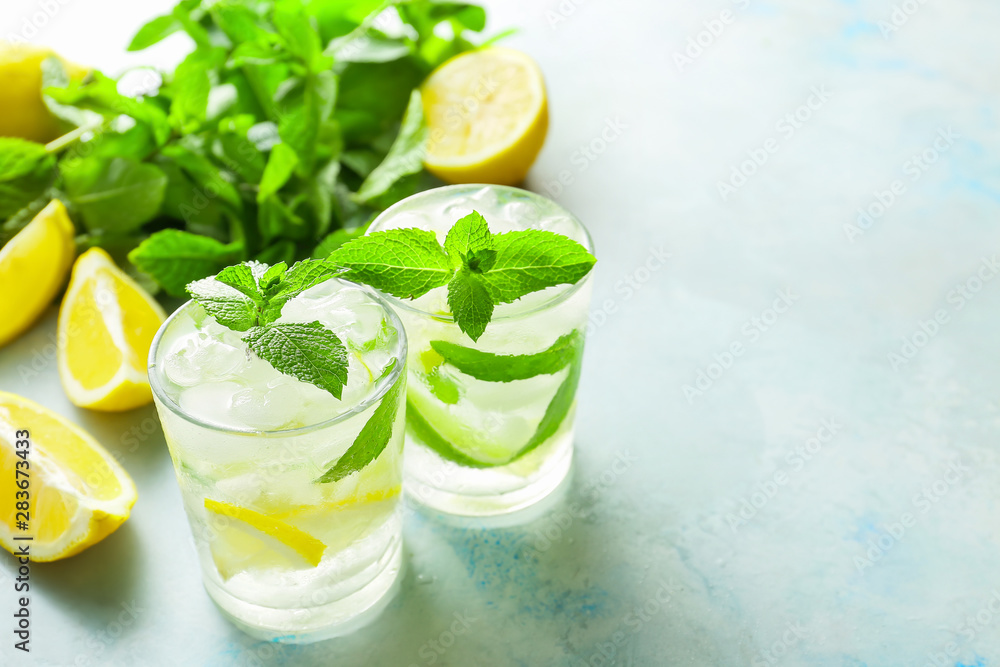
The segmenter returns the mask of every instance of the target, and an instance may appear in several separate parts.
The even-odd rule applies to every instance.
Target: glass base
[[[404,490],[411,501],[443,513],[469,517],[492,517],[513,514],[537,504],[557,490],[571,469],[573,454],[573,434],[571,430],[561,433],[524,458],[505,466],[478,469],[465,467],[444,459],[428,448],[411,440],[408,433],[404,453]]]
[[[374,620],[390,602],[399,588],[399,577],[402,567],[402,541],[397,539],[390,549],[386,551],[375,565],[378,569],[373,576],[369,573],[362,573],[368,581],[348,595],[323,605],[304,608],[273,608],[250,603],[237,598],[208,579],[204,583],[209,596],[228,620],[248,635],[264,641],[295,644],[316,642],[350,633]]]

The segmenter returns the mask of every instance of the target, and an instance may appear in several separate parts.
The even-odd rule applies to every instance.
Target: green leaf
[[[231,287],[252,300],[256,304],[262,306],[264,302],[264,296],[248,264],[242,263],[237,265],[226,267],[215,276],[215,280]],[[274,280],[273,275],[267,279]],[[277,265],[274,269],[283,265]]]
[[[343,277],[349,280],[365,283],[394,296],[402,298],[417,298],[434,288],[446,285],[454,273],[454,267],[432,231],[414,229],[400,229],[376,232],[353,240],[343,245],[331,254],[328,260],[349,270]]]
[[[205,120],[211,87],[209,72],[211,65],[211,59],[204,51],[196,50],[187,56],[176,69],[170,87],[173,94],[170,110],[170,116],[181,128],[192,129]]]
[[[426,376],[428,385],[433,395],[444,404],[454,405],[459,401],[461,393],[456,383],[452,380],[442,374],[439,366],[432,369]]]
[[[481,276],[494,303],[509,303],[530,293],[560,284],[574,284],[588,274],[596,260],[583,246],[569,238],[549,231],[532,229],[528,230],[505,232],[494,236],[496,251],[495,261],[488,271]]]
[[[262,178],[257,196],[258,204],[278,192],[290,178],[298,162],[298,157],[293,149],[286,144],[280,143],[272,147]]]
[[[128,46],[126,51],[139,51],[155,44],[174,33],[183,30],[183,24],[171,15],[157,17],[149,21],[139,29]]]
[[[393,385],[386,393],[348,450],[316,481],[320,483],[336,482],[353,473],[361,470],[378,458],[389,442],[397,422],[403,427],[403,420],[398,417],[406,380],[406,375],[404,370],[399,375]],[[396,364],[396,360],[392,359],[382,374],[382,378],[389,377]]]
[[[187,285],[187,290],[194,300],[199,304],[222,325],[235,331],[241,332],[250,330],[256,326],[258,313],[258,304],[252,299],[246,296],[236,289],[218,280],[214,276],[195,281]]]
[[[437,432],[427,421],[412,402],[408,400],[406,411],[406,426],[418,442],[429,448],[445,459],[466,467],[477,468],[484,468],[495,467],[491,464],[485,464],[475,460],[464,454],[451,443]]]
[[[454,278],[448,283],[448,303],[456,324],[465,333],[474,341],[478,340],[482,335],[491,319],[494,306],[481,275],[464,268],[455,274]]]
[[[342,269],[325,260],[305,260],[296,263],[284,276],[281,282],[271,286],[271,291],[265,294],[269,300],[261,315],[261,322],[265,324],[277,320],[285,303],[305,291],[330,279],[340,273]]]
[[[304,9],[301,0],[278,0],[275,4],[273,16],[274,23],[280,35],[284,38],[286,48],[302,60],[311,71],[320,71],[326,59],[322,54],[322,47],[318,33],[313,27]]]
[[[208,196],[218,196],[228,204],[237,210],[242,209],[242,199],[235,185],[229,181],[220,169],[207,157],[179,143],[166,145],[162,150],[162,154],[177,163]]]
[[[349,241],[363,236],[369,225],[365,224],[360,226],[348,229],[340,229],[330,233],[317,245],[312,254],[313,258],[326,258],[332,253]]]
[[[360,34],[352,34],[333,40],[327,50],[337,62],[390,62],[407,56],[412,53],[412,47],[402,39],[389,37],[374,30],[370,30]]]
[[[307,323],[273,323],[252,328],[243,339],[255,354],[272,365],[278,371],[319,387],[340,400],[343,387],[347,381],[348,360],[346,348],[337,335],[317,321]]]
[[[212,238],[174,229],[168,229],[154,233],[129,254],[129,260],[142,271],[150,275],[171,296],[184,296],[187,284],[215,273],[237,258],[242,249],[239,243],[224,244]]]
[[[482,381],[493,382],[508,382],[525,379],[545,374],[554,374],[573,361],[578,355],[584,337],[576,330],[559,338],[547,349],[539,353],[522,355],[498,355],[440,340],[431,341],[430,346],[444,358],[445,362],[453,366],[463,373]]]
[[[279,285],[284,279],[288,268],[286,263],[283,261],[274,264],[267,269],[261,277],[258,283],[259,290],[266,296],[270,295],[272,289],[277,289]]]
[[[412,93],[399,132],[386,157],[363,182],[354,199],[360,203],[365,203],[385,193],[398,181],[408,175],[419,173],[423,168],[423,161],[427,136],[427,129],[423,113],[423,108],[419,91],[415,89]]]
[[[92,159],[81,160],[72,170],[63,170],[65,189],[72,203],[81,215],[85,225],[90,230],[127,231],[136,228],[156,216],[163,201],[168,178],[160,169],[150,163],[141,163],[125,158],[115,158],[110,160]]]
[[[444,246],[449,255],[460,260],[473,255],[483,250],[490,250],[494,249],[493,235],[489,231],[488,225],[482,215],[474,211],[455,222],[447,234]]]
[[[0,137],[0,181],[8,181],[35,172],[39,166],[54,160],[41,144],[13,137]]]
[[[46,152],[43,145],[16,138],[0,138],[0,220],[7,219],[43,195],[55,179],[55,157]]]
[[[573,406],[576,390],[578,386],[582,366],[579,356],[571,366],[567,376],[554,395],[533,435],[529,441],[515,456],[512,461],[522,457],[536,448],[555,434]],[[582,354],[582,349],[578,352]]]

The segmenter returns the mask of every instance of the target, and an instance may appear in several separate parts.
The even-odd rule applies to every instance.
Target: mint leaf
[[[283,307],[287,302],[299,294],[333,277],[343,270],[323,260],[305,260],[296,263],[283,277],[279,283],[273,284],[268,288],[266,293],[268,301],[262,312],[262,323],[272,322],[279,318]]]
[[[313,258],[325,258],[349,241],[361,237],[367,229],[369,225],[365,224],[357,227],[340,229],[330,233],[317,245],[313,252]]]
[[[397,418],[406,380],[405,371],[400,373],[395,382],[382,399],[350,447],[336,462],[333,466],[316,481],[320,483],[336,482],[362,469],[376,459],[386,447],[391,437]],[[387,377],[395,367],[397,361],[393,358],[382,374],[382,378]]]
[[[495,251],[495,245],[493,237],[483,216],[474,210],[473,212],[457,221],[448,232],[445,240],[444,247],[448,254],[457,262],[456,266],[460,266],[462,262],[471,269],[481,272],[483,270],[481,266],[469,267],[469,259],[478,256],[485,251]]]
[[[231,287],[251,299],[256,305],[264,305],[264,297],[250,268],[247,264],[240,264],[225,268],[215,276],[215,280]]]
[[[426,376],[428,385],[433,395],[444,404],[454,405],[459,401],[461,393],[455,382],[441,373],[440,367],[434,367]]]
[[[149,21],[139,29],[126,49],[128,51],[139,51],[159,42],[168,36],[183,29],[182,24],[172,15],[166,15],[157,17]]]
[[[494,263],[483,275],[483,281],[494,303],[510,303],[530,293],[561,284],[574,284],[588,274],[597,260],[582,245],[564,236],[546,230],[524,230],[502,233],[494,236],[496,255]]]
[[[433,232],[415,229],[398,229],[376,232],[350,241],[339,248],[330,255],[329,261],[347,269],[344,278],[370,285],[384,292],[400,298],[416,298],[435,288],[447,284],[454,274],[454,266],[438,242]]]
[[[168,178],[157,166],[147,163],[142,163],[126,158],[117,157],[109,160],[95,159],[82,159],[71,170],[63,163],[63,175],[66,193],[81,216],[87,229],[117,232],[131,231],[156,216],[163,201]]]
[[[456,323],[462,331],[468,335],[473,341],[477,341],[482,335],[491,319],[494,306],[481,275],[462,268],[448,284],[448,304]]]
[[[252,328],[243,339],[255,354],[272,365],[278,371],[314,385],[329,392],[337,399],[341,398],[343,388],[347,381],[347,350],[340,338],[318,321],[307,323],[273,323]]]
[[[435,452],[443,458],[463,466],[475,468],[485,468],[494,467],[494,464],[485,464],[475,460],[464,454],[435,430],[427,421],[412,402],[408,400],[406,411],[406,426],[418,441]]]
[[[453,366],[463,373],[482,381],[493,382],[508,382],[526,379],[539,375],[556,373],[575,359],[583,342],[583,336],[578,330],[574,331],[559,338],[547,349],[539,353],[522,355],[498,355],[440,340],[431,341],[430,346],[444,358],[445,362]]]
[[[414,89],[411,94],[400,130],[384,160],[371,172],[362,184],[354,198],[359,203],[366,203],[388,192],[390,188],[404,177],[422,171],[425,148],[428,133],[424,117],[419,89]]]
[[[566,417],[573,405],[576,391],[579,382],[582,365],[579,358],[571,365],[569,373],[552,398],[535,432],[529,441],[515,456],[512,461],[522,457],[536,448],[555,434]]]
[[[257,196],[258,203],[277,193],[290,178],[298,162],[298,157],[293,149],[286,144],[280,142],[272,148],[262,177]]]
[[[223,326],[239,332],[248,331],[257,324],[258,314],[258,303],[243,294],[235,288],[220,281],[213,277],[192,282],[187,286],[187,290],[198,303]]]
[[[186,284],[215,273],[237,258],[242,250],[242,244],[238,242],[225,245],[215,239],[175,229],[158,231],[146,239],[128,255],[130,261],[143,272],[149,274],[171,296],[184,296]]]
[[[284,279],[288,266],[283,260],[269,267],[263,274],[258,282],[260,290],[267,296],[272,288],[276,288]]]

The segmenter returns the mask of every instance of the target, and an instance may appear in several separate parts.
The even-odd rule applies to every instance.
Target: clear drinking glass
[[[279,322],[319,321],[338,335],[348,348],[349,370],[341,401],[312,385],[283,374],[248,352],[238,333],[222,327],[195,302],[187,302],[164,323],[152,343],[149,360],[149,378],[200,559],[205,588],[223,613],[246,633],[269,641],[309,642],[344,633],[379,611],[388,598],[401,566],[401,516],[398,508],[401,482],[406,387],[390,392],[397,382],[405,382],[406,338],[397,315],[372,290],[334,278],[303,293],[285,305]],[[398,401],[388,446],[369,464],[337,482],[321,483],[317,480],[352,444],[379,405],[395,395]]]
[[[554,491],[571,469],[575,399],[592,287],[589,275],[576,284],[552,287],[495,308],[492,320],[477,343],[461,332],[449,313],[446,287],[438,288],[412,301],[384,296],[397,311],[405,327],[409,345],[407,425],[404,484],[410,497],[442,512],[470,516],[502,515],[530,506]],[[583,225],[569,212],[542,196],[512,187],[488,185],[453,185],[420,193],[394,204],[376,219],[367,233],[413,227],[434,231],[441,243],[455,221],[475,210],[484,216],[492,233],[537,228],[568,236],[593,253],[592,240]],[[468,351],[517,356],[519,365],[529,369],[525,377],[506,381],[478,378],[461,371],[442,357],[441,351],[464,354]],[[523,358],[562,350],[561,360],[553,364]],[[489,358],[506,365],[512,358]]]

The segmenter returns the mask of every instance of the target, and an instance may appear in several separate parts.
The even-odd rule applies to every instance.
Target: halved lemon
[[[30,327],[52,301],[64,281],[74,257],[74,227],[61,201],[53,200],[44,208],[0,250],[0,347]]]
[[[112,455],[87,433],[64,418],[29,400],[10,393],[0,392],[0,545],[15,555],[20,547],[27,546],[32,561],[53,561],[71,556],[100,541],[120,526],[128,517],[137,497],[133,481]],[[31,541],[17,538],[31,537]]]
[[[72,402],[78,406],[102,411],[123,411],[149,403],[152,399],[147,373],[147,357],[153,337],[165,318],[165,313],[157,302],[117,266],[105,251],[93,247],[81,255],[74,265],[70,283],[59,312],[58,335],[58,358],[60,375],[65,392]]]
[[[542,73],[535,61],[526,54],[512,49],[491,47],[461,54],[443,63],[424,82],[421,91],[428,132],[425,166],[430,172],[449,183],[489,183],[513,185],[522,181],[544,144],[548,125],[548,105]]]
[[[218,571],[225,580],[242,571],[253,569],[294,569],[306,566],[318,567],[327,546],[315,537],[279,519],[238,505],[206,498],[203,504],[208,511],[237,520],[220,525],[216,531],[216,535],[209,545]]]

